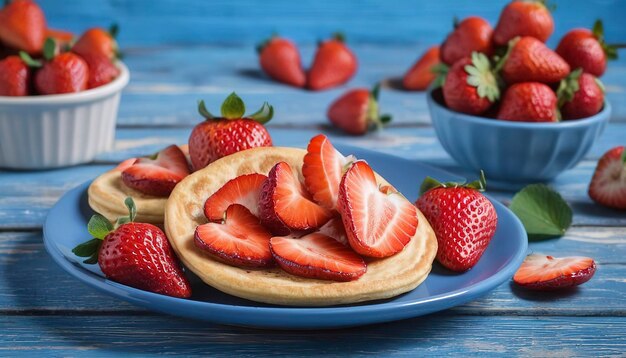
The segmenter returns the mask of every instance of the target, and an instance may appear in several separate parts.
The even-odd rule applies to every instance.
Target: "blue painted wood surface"
[[[40,356],[192,354],[216,356],[317,355],[441,356],[446,355],[594,356],[623,355],[626,350],[626,213],[598,207],[585,193],[598,158],[609,148],[626,142],[626,54],[611,64],[603,80],[614,111],[610,125],[582,162],[550,183],[574,208],[574,225],[563,238],[530,243],[529,251],[559,255],[582,255],[595,257],[599,269],[592,281],[576,290],[548,295],[526,292],[506,283],[474,302],[428,317],[354,329],[323,332],[260,331],[219,326],[159,315],[103,295],[77,282],[54,265],[43,249],[41,227],[47,211],[65,191],[100,174],[125,158],[151,153],[168,144],[186,142],[191,126],[200,121],[195,108],[197,99],[204,98],[214,109],[230,91],[238,91],[252,109],[267,100],[276,105],[276,116],[269,126],[276,145],[304,147],[308,138],[321,131],[341,143],[373,149],[435,165],[465,176],[475,175],[460,168],[444,151],[433,133],[423,93],[409,93],[386,87],[381,94],[381,106],[396,117],[390,129],[358,138],[345,136],[329,128],[325,116],[327,104],[348,87],[367,86],[399,77],[428,45],[440,41],[449,29],[452,16],[483,15],[494,24],[503,1],[331,1],[192,1],[107,0],[88,2],[77,0],[40,0],[51,25],[79,32],[90,26],[118,21],[123,26],[120,41],[133,76],[121,102],[115,151],[99,156],[94,163],[71,168],[37,172],[0,171],[0,356],[35,354]],[[271,82],[259,73],[254,44],[276,30],[302,44],[303,61],[307,66],[313,54],[315,41],[337,30],[344,30],[360,62],[359,74],[346,86],[316,94]],[[596,18],[604,18],[608,41],[626,43],[626,27],[622,26],[626,2],[615,0],[555,1],[557,30],[548,43],[553,46],[568,27],[587,26]],[[514,193],[489,190],[489,194],[507,204]]]

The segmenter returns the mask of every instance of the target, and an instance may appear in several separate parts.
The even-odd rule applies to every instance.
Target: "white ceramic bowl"
[[[120,75],[110,83],[97,88],[70,94],[20,97],[0,96],[0,167],[14,169],[46,169],[74,165],[91,161],[100,153],[112,149],[114,141],[116,121],[121,92],[129,81],[130,76],[127,67],[119,62]]]

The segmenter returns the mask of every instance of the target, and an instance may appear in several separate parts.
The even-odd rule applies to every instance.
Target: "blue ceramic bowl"
[[[446,108],[443,104],[440,91],[435,90],[428,93],[427,99],[433,125],[438,138],[445,150],[462,166],[473,171],[484,170],[488,181],[500,188],[517,188],[529,183],[549,181],[565,170],[574,167],[586,154],[605,127],[610,117],[611,111],[610,103],[606,102],[602,111],[595,115],[584,119],[552,123],[517,122],[498,120],[459,113]]]

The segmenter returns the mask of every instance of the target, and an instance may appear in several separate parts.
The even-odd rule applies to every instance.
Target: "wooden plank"
[[[531,242],[529,252],[549,254],[556,256],[589,256],[597,260],[598,268],[596,276],[588,283],[578,289],[561,293],[534,293],[519,289],[506,282],[486,296],[471,303],[452,309],[454,313],[485,315],[611,315],[626,316],[626,259],[623,254],[626,249],[626,228],[603,228],[575,227],[570,230],[564,238],[539,242]],[[108,297],[84,285],[57,267],[45,251],[40,232],[0,232],[0,270],[3,278],[0,282],[0,313],[25,314],[41,311],[51,312],[60,311],[76,314],[83,312],[131,312],[143,311],[120,300]],[[85,240],[89,238],[85,229]]]
[[[387,357],[456,356],[462,351],[464,356],[481,357],[487,355],[510,356],[565,357],[574,356],[622,356],[626,348],[626,318],[622,317],[612,319],[589,317],[483,317],[435,315],[386,324],[329,331],[270,331],[212,325],[207,323],[164,317],[122,315],[109,317],[78,316],[62,317],[54,316],[0,317],[0,352],[4,355],[36,354],[40,356],[116,356],[133,354],[144,355],[198,355],[216,357],[305,356],[383,356]]]

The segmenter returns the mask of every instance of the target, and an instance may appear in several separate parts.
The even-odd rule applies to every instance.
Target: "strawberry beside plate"
[[[510,279],[526,255],[527,247],[526,233],[518,219],[503,205],[493,200],[499,219],[499,226],[491,243],[476,266],[464,274],[452,274],[436,263],[426,281],[409,293],[390,299],[361,304],[315,308],[299,308],[262,304],[230,296],[204,284],[190,274],[194,295],[189,299],[179,299],[139,290],[107,280],[96,265],[84,265],[70,250],[85,239],[87,222],[92,213],[86,204],[86,191],[88,182],[66,193],[51,210],[44,226],[44,241],[46,249],[58,265],[74,277],[103,292],[149,309],[179,316],[231,325],[276,328],[316,329],[354,326],[391,321],[418,316],[449,308],[467,302],[484,294]],[[337,146],[343,153],[354,153],[357,158],[366,160],[393,185],[410,199],[417,198],[420,184],[427,175],[446,181],[460,180],[456,176],[418,162],[367,150]]]

